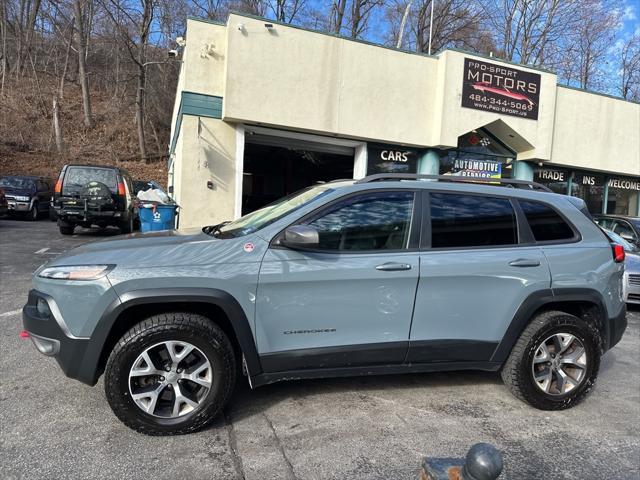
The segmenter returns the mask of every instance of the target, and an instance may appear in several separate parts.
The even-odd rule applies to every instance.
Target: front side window
[[[310,220],[304,223],[315,228],[319,233],[319,250],[356,251],[399,250],[408,248],[414,204],[414,192],[408,191],[386,191],[367,193],[351,197],[337,203],[327,211],[322,212],[320,216]]]
[[[431,243],[432,248],[486,247],[512,245],[518,243],[517,223],[515,213],[510,201],[504,198],[457,194],[439,193],[432,193],[430,197],[432,238]]]
[[[571,240],[575,235],[572,229],[554,209],[542,203],[520,200],[519,202],[533,233],[535,240],[539,242],[548,241]]]

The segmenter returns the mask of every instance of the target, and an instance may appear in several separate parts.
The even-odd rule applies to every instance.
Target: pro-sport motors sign
[[[462,106],[470,108],[537,120],[539,101],[541,76],[537,74],[467,58],[464,59],[464,78],[462,92]]]

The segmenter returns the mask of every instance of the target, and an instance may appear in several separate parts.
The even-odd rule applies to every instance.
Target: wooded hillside
[[[176,48],[175,38],[184,34],[187,15],[224,21],[231,10],[262,16],[285,22],[429,54],[451,46],[525,64],[541,66],[557,72],[562,83],[620,96],[635,101],[640,100],[640,29],[633,1],[615,0],[433,0],[433,18],[431,0],[7,0],[0,1],[0,174],[32,173],[55,177],[63,163],[73,162],[120,165],[130,170],[134,178],[152,179],[165,184],[169,134],[179,59],[168,59],[167,50]]]

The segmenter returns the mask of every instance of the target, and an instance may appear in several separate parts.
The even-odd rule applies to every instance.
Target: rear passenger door
[[[550,288],[550,273],[544,253],[532,240],[530,230],[524,221],[524,216],[515,214],[519,205],[507,197],[481,195],[457,192],[430,192],[424,206],[427,229],[423,229],[420,276],[410,340],[409,358],[410,363],[460,361],[488,361],[523,301],[534,291]]]

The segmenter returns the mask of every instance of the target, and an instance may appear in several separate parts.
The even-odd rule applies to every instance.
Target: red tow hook
[[[20,330],[19,337],[22,339],[26,339],[30,338],[30,335],[28,331],[24,330],[22,330],[21,332]]]

